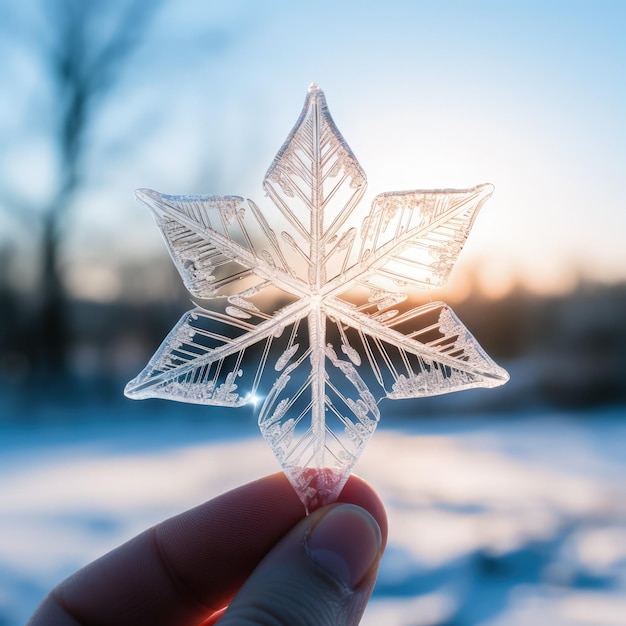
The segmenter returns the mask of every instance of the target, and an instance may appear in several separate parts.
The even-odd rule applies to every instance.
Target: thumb
[[[351,504],[336,504],[317,510],[299,523],[267,554],[242,587],[219,622],[220,626],[248,625],[297,626],[344,626],[358,624],[373,589],[382,548],[381,530],[373,517],[362,508]]]

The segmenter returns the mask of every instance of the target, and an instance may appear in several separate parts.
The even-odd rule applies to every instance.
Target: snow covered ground
[[[364,625],[475,625],[626,626],[626,411],[624,407],[571,415],[540,411],[522,415],[443,417],[420,422],[389,419],[372,438],[356,471],[378,489],[387,507],[390,520],[390,543],[383,560],[376,592],[363,621]],[[111,408],[89,409],[83,421],[63,410],[25,423],[5,422],[0,427],[0,626],[22,625],[46,591],[72,571],[159,520],[242,483],[277,470],[276,461],[256,430],[252,416],[189,416],[186,407],[162,403],[152,420],[122,404],[112,417]]]

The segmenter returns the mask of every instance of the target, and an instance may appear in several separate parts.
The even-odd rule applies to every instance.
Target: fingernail
[[[307,539],[307,551],[315,561],[332,575],[338,578],[350,588],[354,588],[359,584],[378,557],[381,549],[381,533],[378,524],[370,514],[360,507],[349,504],[342,504],[334,507],[315,525]]]

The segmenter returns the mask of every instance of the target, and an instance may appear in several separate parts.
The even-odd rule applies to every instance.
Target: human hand
[[[337,503],[305,515],[302,505],[283,474],[275,474],[235,489],[182,514],[162,522],[85,567],[57,586],[44,600],[26,626],[131,625],[208,626],[219,622],[219,626],[248,625],[347,625],[359,622],[372,591],[387,532],[386,516],[380,499],[365,482],[355,477],[349,478]]]

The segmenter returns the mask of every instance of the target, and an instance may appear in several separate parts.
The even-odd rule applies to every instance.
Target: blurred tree
[[[34,6],[30,3],[5,4],[0,15],[7,36],[33,58],[46,80],[41,82],[50,92],[45,100],[49,105],[46,111],[40,111],[41,117],[49,121],[48,130],[55,160],[53,188],[46,199],[35,202],[27,200],[28,190],[16,189],[6,181],[0,182],[0,206],[27,224],[28,232],[38,223],[39,241],[39,302],[31,345],[36,353],[29,355],[40,373],[61,373],[65,370],[68,333],[66,321],[66,296],[60,271],[59,257],[68,211],[86,176],[88,135],[119,80],[161,3],[157,0],[133,1],[93,0],[41,0]]]

